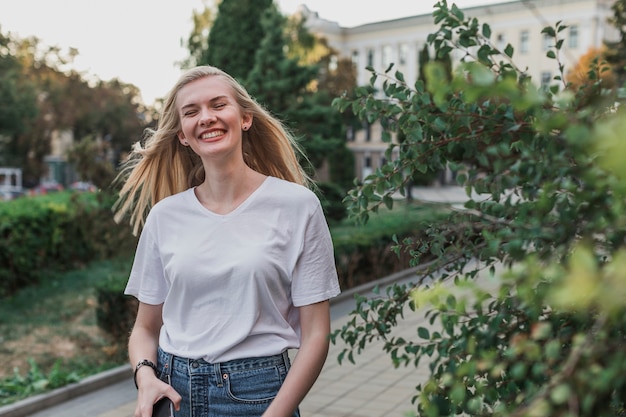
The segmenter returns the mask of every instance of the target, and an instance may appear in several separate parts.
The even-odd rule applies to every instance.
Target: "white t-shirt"
[[[329,230],[317,196],[305,187],[269,176],[239,207],[225,215],[218,215],[205,208],[196,197],[193,188],[162,200],[151,209],[140,238],[125,294],[132,295],[144,303],[154,305],[163,304],[163,321],[159,341],[162,350],[178,356],[195,359],[202,358],[211,363],[243,358],[274,355],[290,348],[298,348],[300,343],[299,307],[333,298],[340,292]]]

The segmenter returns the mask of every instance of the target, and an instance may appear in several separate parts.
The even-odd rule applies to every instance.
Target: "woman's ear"
[[[188,146],[189,144],[182,131],[179,131],[177,134],[177,136],[180,142],[183,146]]]
[[[242,130],[246,131],[249,130],[253,122],[253,118],[252,114],[247,113],[243,115],[242,122]]]

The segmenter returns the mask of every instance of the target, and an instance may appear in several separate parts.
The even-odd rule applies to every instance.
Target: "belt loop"
[[[222,375],[220,363],[215,363],[213,366],[215,378],[216,378],[216,384],[219,389],[223,386],[223,382],[224,376]]]
[[[287,371],[289,371],[289,370],[291,366],[288,350],[286,350],[282,353],[282,357]]]

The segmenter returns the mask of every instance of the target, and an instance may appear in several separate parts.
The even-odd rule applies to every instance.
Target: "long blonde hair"
[[[115,182],[124,182],[114,207],[114,218],[118,223],[128,216],[135,235],[142,229],[147,215],[152,206],[162,199],[166,197],[200,184],[204,181],[204,170],[201,159],[188,147],[183,146],[178,139],[177,134],[180,129],[180,121],[176,105],[177,96],[180,89],[191,82],[204,77],[215,76],[221,77],[231,88],[235,99],[243,112],[253,116],[253,122],[249,130],[242,132],[242,144],[244,160],[249,167],[265,175],[272,176],[310,187],[312,182],[300,164],[298,156],[304,156],[293,135],[282,123],[256,102],[240,84],[228,74],[217,68],[209,66],[198,66],[184,73],[166,97],[156,131],[147,129],[147,137],[143,145],[139,142],[134,145],[129,158],[123,165]]]

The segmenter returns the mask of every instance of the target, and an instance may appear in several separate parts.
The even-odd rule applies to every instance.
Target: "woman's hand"
[[[155,363],[157,354],[159,333],[162,325],[162,305],[151,305],[140,302],[135,323],[129,339],[129,357],[133,366],[145,359]],[[158,379],[154,370],[149,366],[143,366],[136,370],[135,378],[138,388],[138,398],[134,417],[151,417],[154,404],[163,397],[168,397],[173,403],[176,410],[180,408],[181,397],[172,386]]]
[[[160,400],[165,397],[169,398],[172,402],[175,409],[178,410],[180,409],[181,396],[176,392],[172,386],[158,379],[149,367],[144,367],[138,371],[137,379],[139,388],[138,393],[138,398],[134,415],[136,417],[151,417],[154,405]],[[139,374],[144,368],[147,368],[141,377]]]

